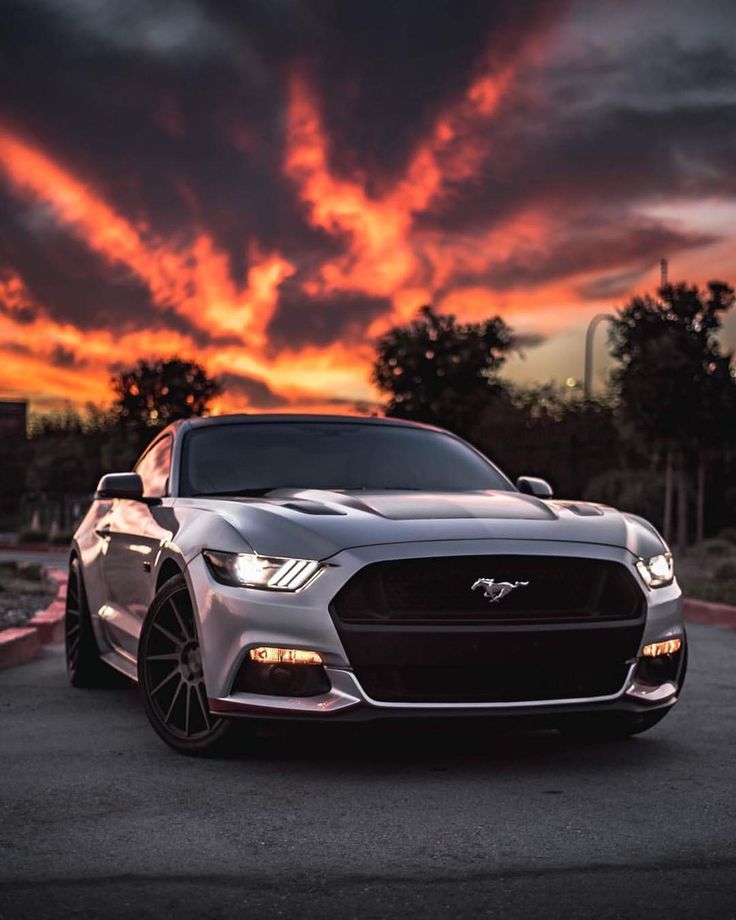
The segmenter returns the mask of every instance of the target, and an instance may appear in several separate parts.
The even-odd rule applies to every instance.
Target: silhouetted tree
[[[521,474],[539,475],[550,480],[557,495],[567,498],[581,498],[587,482],[625,461],[620,450],[621,439],[616,429],[613,406],[607,401],[575,398],[567,389],[548,385],[529,388],[510,388],[508,397],[493,399],[479,415],[467,438],[495,461],[513,478]]]
[[[93,487],[98,469],[99,451],[90,451],[91,436],[85,433],[79,416],[74,413],[65,413],[63,417],[45,419],[43,425],[32,435],[30,443],[32,452],[26,475],[27,488],[34,492],[49,492],[57,494],[83,494]]]
[[[72,520],[64,520],[75,501],[91,493],[105,469],[103,458],[104,449],[115,428],[115,420],[109,411],[88,404],[84,413],[71,408],[43,415],[33,414],[29,420],[29,439],[26,446],[25,487],[28,498],[38,507],[39,502],[45,504],[52,520],[59,526],[74,524]]]
[[[630,435],[664,452],[666,472],[664,522],[665,537],[670,538],[672,515],[673,479],[678,485],[678,545],[683,549],[687,539],[687,484],[685,472],[689,453],[698,455],[698,536],[702,537],[703,524],[705,451],[710,447],[722,446],[732,433],[736,387],[731,372],[731,354],[722,354],[716,334],[721,327],[723,314],[734,304],[734,290],[726,284],[712,280],[707,286],[707,292],[683,283],[661,287],[656,300],[650,296],[634,297],[612,322],[609,335],[612,353],[622,364],[611,376],[614,390],[619,399],[622,423]]]
[[[497,376],[513,343],[512,330],[498,317],[475,323],[460,324],[453,315],[439,315],[429,306],[423,306],[413,322],[392,328],[378,342],[372,377],[374,382],[389,398],[386,409],[388,415],[437,424],[465,433],[476,418],[478,413],[494,395],[500,395],[505,391]]]
[[[212,401],[222,390],[217,380],[208,376],[204,368],[196,362],[174,358],[169,360],[138,361],[133,368],[121,371],[111,378],[111,386],[114,394],[113,411],[124,426],[129,426],[149,436],[156,430],[164,427],[174,420],[205,415]]]

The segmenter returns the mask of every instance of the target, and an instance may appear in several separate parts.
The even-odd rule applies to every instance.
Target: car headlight
[[[636,563],[636,568],[647,586],[651,588],[669,585],[673,581],[674,575],[674,567],[672,553],[663,553],[651,557],[647,559],[638,559]]]
[[[295,591],[303,587],[320,573],[324,568],[318,561],[287,558],[266,557],[253,554],[233,553],[205,550],[203,555],[214,578],[222,584],[281,591]]]

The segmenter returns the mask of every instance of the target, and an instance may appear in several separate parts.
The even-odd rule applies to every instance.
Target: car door
[[[107,603],[100,612],[107,638],[118,650],[135,657],[142,622],[154,593],[153,562],[160,541],[147,534],[152,525],[151,508],[148,502],[116,498],[109,513],[96,531],[105,544],[103,568],[106,587]],[[173,437],[165,434],[148,448],[135,467],[143,482],[143,494],[146,499],[160,499],[167,495]]]

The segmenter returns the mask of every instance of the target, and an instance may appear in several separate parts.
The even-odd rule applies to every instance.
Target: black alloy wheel
[[[102,661],[94,634],[82,578],[80,560],[75,556],[71,560],[69,569],[65,610],[65,644],[67,673],[71,684],[78,688],[102,687],[119,685],[122,679],[115,670]]]
[[[233,722],[210,714],[202,664],[201,653],[192,603],[184,577],[180,575],[164,583],[152,602],[141,633],[138,657],[138,673],[145,709],[152,726],[164,741],[179,752],[203,755],[222,753],[230,744],[235,727]]]

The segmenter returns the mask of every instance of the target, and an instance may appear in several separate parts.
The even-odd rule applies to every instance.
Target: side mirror
[[[113,473],[104,475],[99,481],[95,497],[99,499],[116,499],[143,500],[143,483],[141,477],[136,473]]]
[[[516,484],[520,492],[534,496],[541,499],[547,499],[552,498],[553,494],[552,488],[548,482],[541,478],[526,476],[522,476],[517,479]]]

